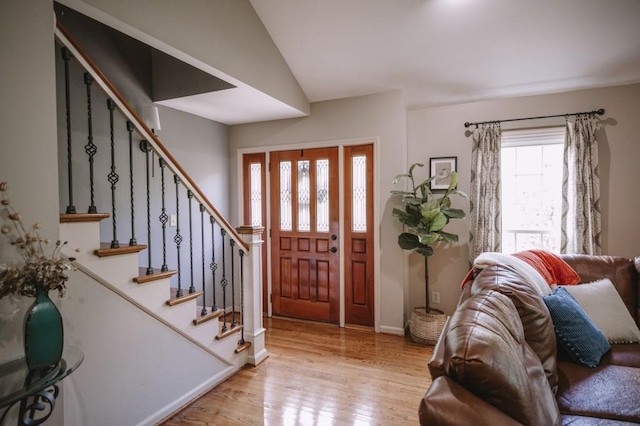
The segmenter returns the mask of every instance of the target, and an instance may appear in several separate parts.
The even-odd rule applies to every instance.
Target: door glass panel
[[[329,232],[329,159],[320,159],[316,161],[316,192],[317,194],[316,223],[317,232]]]
[[[280,230],[291,231],[292,229],[292,211],[291,176],[291,161],[281,161],[280,164]]]
[[[262,192],[261,163],[250,163],[250,180],[251,222],[251,226],[262,226]]]
[[[298,161],[298,231],[310,231],[310,164],[309,160]]]
[[[367,220],[366,199],[367,195],[366,190],[366,156],[352,156],[352,231],[357,232],[367,232]]]

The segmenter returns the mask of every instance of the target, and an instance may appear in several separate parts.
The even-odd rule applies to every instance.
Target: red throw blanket
[[[541,250],[533,249],[535,250],[528,250],[512,254],[514,256],[532,266],[545,280],[550,285],[554,284],[563,285],[572,285],[579,284],[581,280],[578,274],[564,261],[558,256],[552,253]],[[461,289],[469,282],[474,280],[474,273],[476,268],[472,268],[462,280]]]

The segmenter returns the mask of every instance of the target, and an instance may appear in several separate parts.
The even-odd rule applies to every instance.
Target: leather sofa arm
[[[495,426],[517,426],[522,424],[476,396],[465,388],[446,376],[440,376],[435,379],[427,392],[421,401],[419,409],[419,417],[421,425],[437,426],[454,425]]]

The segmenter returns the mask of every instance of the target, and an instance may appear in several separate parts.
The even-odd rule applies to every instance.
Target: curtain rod
[[[512,119],[499,120],[478,122],[473,123],[467,122],[464,123],[465,128],[475,125],[475,126],[484,124],[495,123],[509,122],[518,121],[538,119],[554,118],[559,117],[566,117],[579,115],[584,114],[602,115],[605,113],[605,109],[600,109],[588,112],[581,112],[564,114],[533,117],[520,118]]]

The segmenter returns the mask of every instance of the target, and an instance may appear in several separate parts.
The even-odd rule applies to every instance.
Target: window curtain
[[[471,264],[479,254],[486,251],[497,252],[501,251],[501,185],[500,181],[501,173],[500,167],[501,163],[501,130],[499,122],[481,125],[473,131],[473,142],[471,172],[470,212],[469,260]]]
[[[566,127],[564,153],[562,200],[561,238],[561,253],[600,255],[601,251],[601,220],[600,197],[600,185],[598,165],[598,146],[595,134],[598,121],[594,115],[585,114],[576,116],[575,124],[567,120]]]

